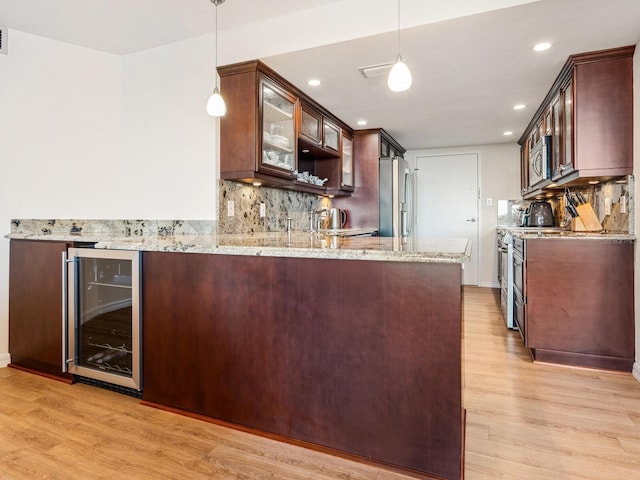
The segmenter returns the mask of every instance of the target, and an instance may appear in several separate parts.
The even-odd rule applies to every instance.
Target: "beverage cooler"
[[[135,251],[104,250],[89,248],[69,248],[63,255],[63,269],[65,290],[63,294],[63,370],[83,378],[140,391],[142,387],[141,370],[140,260],[140,253]]]

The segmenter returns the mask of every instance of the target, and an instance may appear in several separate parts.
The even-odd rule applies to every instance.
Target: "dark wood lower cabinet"
[[[461,283],[461,267],[457,264],[362,261],[145,252],[143,258],[144,360],[144,402],[200,414],[251,429],[352,454],[371,461],[449,479],[462,478],[463,445]]]
[[[526,239],[526,344],[532,351],[536,360],[570,365],[631,371],[635,359],[634,332],[634,243],[630,241],[621,241],[601,239],[543,239]]]
[[[11,356],[11,366],[36,372],[62,379],[70,380],[71,376],[62,372],[62,269],[61,262],[62,254],[71,244],[64,242],[13,240],[10,243],[9,317],[9,352]]]

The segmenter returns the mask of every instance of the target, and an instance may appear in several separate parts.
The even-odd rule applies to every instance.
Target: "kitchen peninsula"
[[[469,257],[467,240],[408,240],[373,237],[350,237],[304,232],[284,232],[243,235],[216,235],[213,222],[85,221],[12,221],[11,244],[25,245],[34,252],[46,244],[95,243],[94,248],[142,250],[143,372],[143,403],[225,424],[237,428],[425,476],[450,479],[461,479],[464,447],[464,414],[462,402],[462,308],[461,269]],[[11,270],[11,283],[15,276],[42,275],[42,262],[35,272]],[[59,324],[59,311],[52,310],[52,320]],[[59,270],[46,273],[59,279]],[[51,259],[51,265],[59,265],[59,257]]]

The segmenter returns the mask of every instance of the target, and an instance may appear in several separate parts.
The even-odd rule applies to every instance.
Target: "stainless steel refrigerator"
[[[407,237],[414,236],[414,205],[415,201],[414,182],[415,178],[407,160],[400,157],[380,158],[379,163],[379,236],[390,237]]]

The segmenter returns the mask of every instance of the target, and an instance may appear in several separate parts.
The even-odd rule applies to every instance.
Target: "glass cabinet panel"
[[[560,97],[558,94],[552,101],[551,106],[552,114],[551,136],[552,134],[552,153],[553,177],[555,178],[560,172],[560,165],[562,164],[561,131],[562,122],[561,113],[561,106]]]
[[[261,84],[262,118],[262,151],[261,164],[292,172],[295,168],[295,120],[294,115],[296,98],[286,94],[264,80]]]
[[[353,189],[353,150],[352,152],[353,142],[351,138],[343,136],[342,143],[341,172],[341,186],[349,189]]]
[[[562,173],[566,173],[573,167],[573,138],[572,134],[573,112],[573,99],[572,82],[569,82],[563,90],[564,108],[563,129],[563,137],[562,141],[564,146],[563,159],[561,169]]]
[[[336,126],[328,122],[324,121],[324,146],[332,149],[338,151],[340,150],[340,144],[339,146],[340,136],[340,129]]]
[[[315,114],[311,112],[306,108],[302,106],[301,113],[301,133],[320,146],[321,140],[321,121],[320,116]]]

